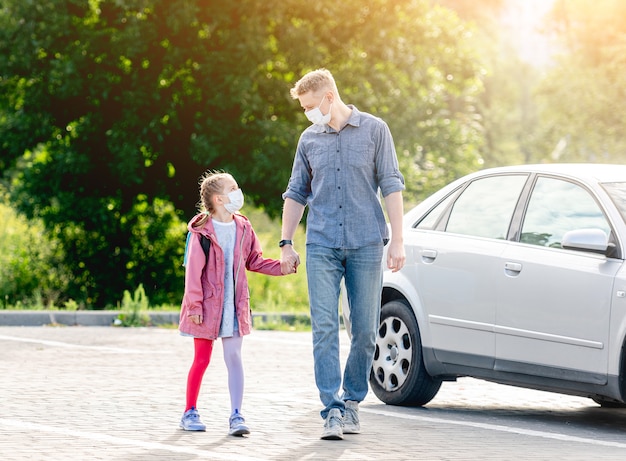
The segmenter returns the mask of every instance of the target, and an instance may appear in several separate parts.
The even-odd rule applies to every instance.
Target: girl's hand
[[[197,325],[201,324],[203,320],[203,316],[201,314],[199,315],[191,315],[189,316],[192,322]]]

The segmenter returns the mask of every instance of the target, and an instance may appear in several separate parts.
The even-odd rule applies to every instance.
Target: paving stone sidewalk
[[[0,327],[0,461],[120,460],[137,461],[168,460],[368,460],[621,459],[626,455],[626,445],[603,446],[581,443],[573,449],[570,441],[499,429],[482,423],[472,423],[470,417],[450,423],[437,409],[454,406],[479,412],[481,407],[505,406],[508,399],[520,399],[518,392],[530,392],[511,388],[504,397],[500,391],[509,387],[463,380],[446,384],[436,399],[426,408],[399,408],[384,405],[371,393],[361,406],[362,434],[346,435],[343,441],[320,441],[322,426],[317,390],[314,384],[310,333],[255,331],[244,340],[244,362],[246,370],[246,388],[243,411],[252,432],[247,438],[227,436],[229,409],[226,372],[220,341],[216,343],[213,358],[205,377],[198,407],[208,430],[203,433],[188,433],[177,428],[183,410],[186,376],[192,357],[192,341],[181,337],[175,329],[46,326],[41,327]],[[541,393],[540,400],[528,401],[541,411],[552,411],[555,400],[560,407],[574,410],[590,405],[588,400]],[[347,354],[347,336],[342,331],[342,354]]]

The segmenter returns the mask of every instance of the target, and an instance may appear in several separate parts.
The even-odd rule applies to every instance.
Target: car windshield
[[[626,182],[615,182],[613,183],[603,183],[602,185],[609,195],[626,223]]]

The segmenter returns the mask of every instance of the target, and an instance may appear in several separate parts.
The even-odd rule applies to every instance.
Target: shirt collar
[[[361,126],[360,125],[361,112],[352,104],[348,104],[347,106],[352,109],[352,112],[345,125],[351,125],[355,127]],[[316,125],[312,125],[309,128],[312,132],[321,133],[327,132],[332,133],[337,131],[328,125],[322,125],[324,126]]]

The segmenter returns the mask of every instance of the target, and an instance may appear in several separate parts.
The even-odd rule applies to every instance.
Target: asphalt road
[[[444,385],[435,399],[423,409],[385,406],[371,393],[360,406],[362,434],[345,436],[343,441],[321,441],[322,422],[319,413],[321,408],[313,378],[310,333],[255,331],[244,340],[246,384],[243,412],[252,431],[249,437],[239,438],[227,436],[229,409],[227,378],[220,342],[216,344],[212,362],[205,376],[198,406],[208,431],[200,434],[181,431],[177,426],[183,410],[186,375],[192,356],[192,342],[171,329],[67,326],[9,327],[0,327],[0,460],[327,460],[616,460],[626,458],[626,410],[606,410],[587,399],[516,388],[465,378]],[[347,335],[342,335],[342,353],[347,354]]]

